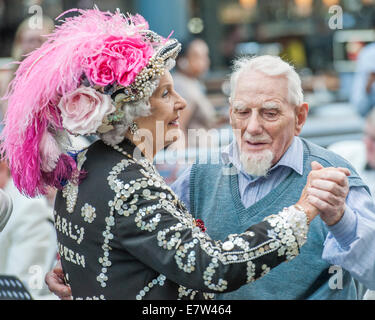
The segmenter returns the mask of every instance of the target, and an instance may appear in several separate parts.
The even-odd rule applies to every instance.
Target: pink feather
[[[62,153],[54,137],[46,130],[41,139],[39,147],[40,151],[41,163],[41,170],[45,172],[50,172],[54,170],[57,162],[61,153]]]
[[[54,186],[58,189],[62,189],[63,185],[63,182],[72,179],[73,173],[77,170],[76,163],[70,156],[65,154],[61,154],[58,160],[54,170],[51,172],[41,172],[46,185]]]
[[[0,151],[9,163],[16,186],[27,195],[34,196],[44,193],[46,185],[52,184],[56,186],[57,181],[71,175],[73,164],[63,155],[58,156],[58,147],[52,140],[52,136],[46,136],[46,132],[57,132],[62,129],[62,121],[57,106],[62,96],[76,89],[79,85],[85,64],[88,58],[100,50],[102,42],[110,35],[124,37],[138,33],[142,28],[147,29],[148,25],[145,19],[139,15],[127,18],[118,12],[114,13],[104,12],[95,9],[87,11],[76,9],[81,15],[71,18],[66,18],[64,23],[56,28],[55,32],[47,36],[47,41],[39,48],[28,55],[20,65],[9,87],[4,99],[8,99],[8,108],[5,118],[5,126],[0,136],[1,142]],[[41,169],[52,170],[56,166],[52,173],[42,173]]]

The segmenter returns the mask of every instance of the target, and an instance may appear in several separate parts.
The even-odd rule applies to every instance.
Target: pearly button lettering
[[[232,250],[234,247],[234,245],[232,241],[227,241],[223,243],[222,246],[223,250],[228,251]]]

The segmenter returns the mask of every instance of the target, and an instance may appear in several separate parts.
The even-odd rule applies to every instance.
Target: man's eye
[[[274,111],[266,111],[265,113],[264,111],[264,115],[266,118],[273,119],[271,118],[276,118],[278,114],[278,112]]]
[[[236,113],[239,115],[246,115],[250,112],[246,110],[242,111],[237,111]]]

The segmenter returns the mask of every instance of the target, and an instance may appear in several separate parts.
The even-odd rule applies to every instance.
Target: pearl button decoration
[[[177,266],[183,272],[194,275],[197,271],[197,261],[205,255],[208,262],[204,267],[202,275],[205,286],[212,292],[224,292],[228,287],[228,280],[215,275],[223,265],[246,263],[246,278],[249,283],[270,272],[270,267],[264,263],[258,265],[257,259],[262,256],[274,252],[279,255],[285,255],[288,261],[298,254],[299,248],[295,234],[298,234],[298,239],[304,236],[306,231],[302,220],[298,220],[297,214],[292,210],[285,209],[283,214],[275,215],[266,218],[267,234],[263,243],[256,242],[256,233],[250,229],[242,235],[230,234],[224,243],[214,241],[195,224],[193,217],[187,212],[185,207],[172,190],[164,181],[153,165],[144,158],[138,160],[134,158],[119,146],[112,146],[115,150],[127,157],[114,166],[109,173],[108,184],[114,193],[114,198],[107,203],[110,209],[109,216],[105,218],[106,228],[103,233],[104,240],[103,249],[103,254],[98,260],[102,266],[101,271],[97,278],[102,287],[106,287],[109,276],[108,272],[112,263],[110,259],[110,244],[114,237],[111,231],[115,224],[115,216],[119,215],[124,219],[132,219],[133,227],[138,228],[144,232],[156,232],[157,245],[163,250],[170,251]],[[154,288],[163,286],[166,280],[165,275],[160,275],[144,286],[134,297],[138,300],[143,300]],[[129,181],[122,181],[119,175],[131,165],[139,165],[140,177]],[[196,295],[197,291],[180,286],[178,290],[178,298],[192,298]],[[161,222],[168,216],[168,221],[175,219],[175,223],[169,223],[165,225]],[[87,205],[85,210],[92,215],[95,211]],[[186,228],[191,230],[190,236],[186,238]],[[302,227],[302,231],[296,232],[297,226]],[[204,297],[210,298],[213,294],[205,294]],[[256,247],[251,243],[257,243]]]
[[[228,251],[232,250],[234,247],[234,246],[233,242],[229,241],[227,241],[223,243],[222,246],[223,250]]]

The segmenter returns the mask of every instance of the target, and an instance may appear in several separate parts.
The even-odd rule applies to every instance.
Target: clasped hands
[[[297,204],[302,206],[310,220],[319,214],[322,220],[330,227],[340,221],[345,211],[346,207],[345,203],[349,190],[348,176],[350,175],[350,169],[338,167],[339,168],[331,167],[324,168],[321,164],[315,161],[310,164],[312,169],[308,176],[307,182],[300,199]]]

